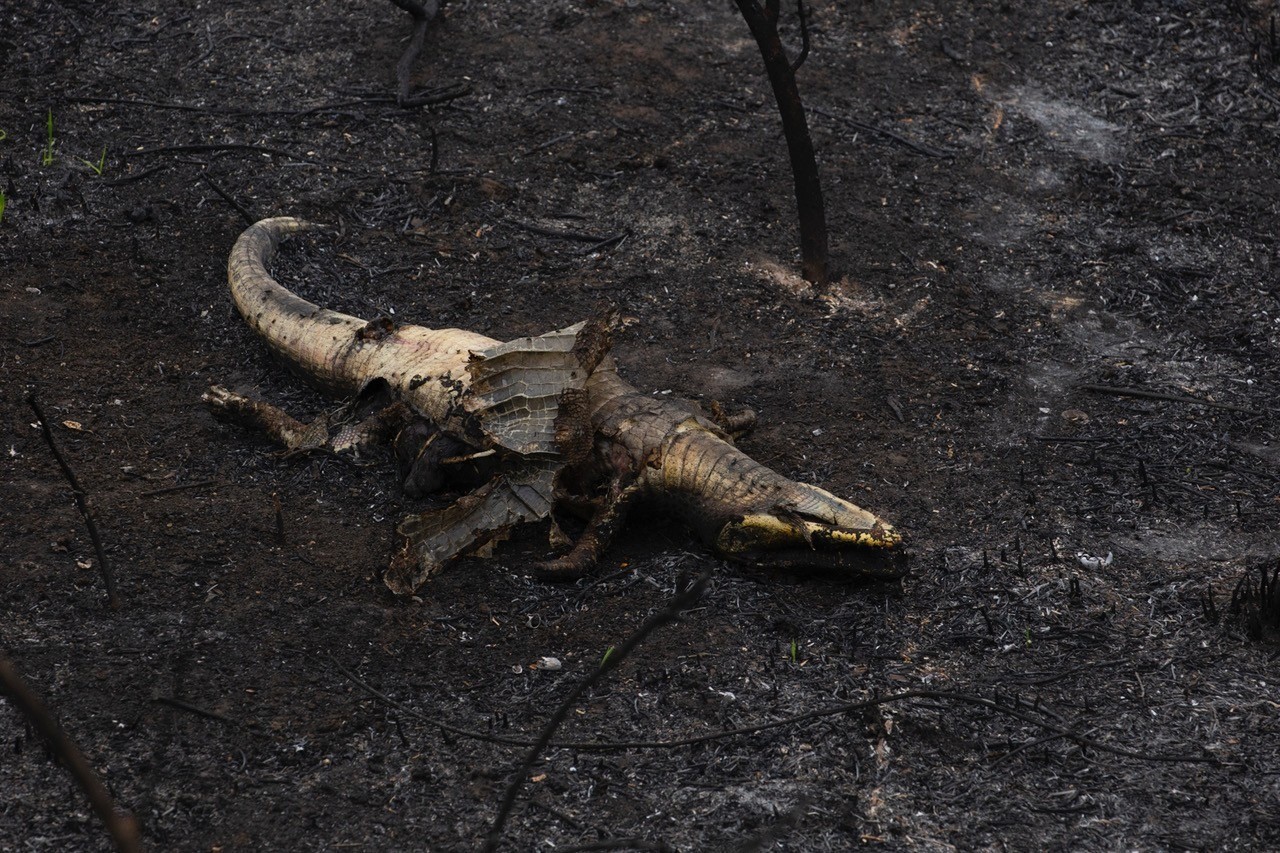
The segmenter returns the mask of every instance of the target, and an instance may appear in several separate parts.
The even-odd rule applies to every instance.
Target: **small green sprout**
[[[7,132],[0,128],[0,142],[3,142],[7,137]]]
[[[614,652],[615,651],[615,647],[611,645],[606,650],[601,660],[600,664],[601,668],[605,666]]]
[[[0,222],[3,222],[4,214],[6,206],[6,197],[4,192],[0,190]]]
[[[51,165],[54,161],[54,122],[51,109],[49,109],[47,115],[47,144],[42,153],[41,160],[41,164],[46,167]]]
[[[78,158],[100,178],[105,170],[105,160],[107,153],[107,149],[104,145],[100,158],[96,163],[82,158]]]
[[[798,658],[798,643],[794,638],[790,645],[790,659],[792,663],[796,663]]]

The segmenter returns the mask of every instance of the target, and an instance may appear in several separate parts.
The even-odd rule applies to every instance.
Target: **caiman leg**
[[[635,501],[643,493],[643,487],[638,481],[639,471],[631,464],[625,464],[611,479],[607,490],[586,528],[567,555],[535,565],[535,571],[541,579],[555,581],[574,581],[590,573],[613,540]],[[631,463],[628,456],[625,463]]]
[[[322,415],[309,424],[304,424],[277,407],[252,399],[216,385],[210,387],[202,398],[217,417],[264,433],[267,437],[284,446],[286,455],[324,451],[358,458],[375,446],[387,443],[413,420],[413,415],[403,404],[395,403],[381,407],[372,414],[354,423],[343,424],[331,435],[332,418]]]
[[[241,425],[264,434],[275,442],[284,446],[288,454],[303,453],[324,448],[329,442],[328,418],[321,416],[310,424],[304,424],[275,406],[234,393],[219,385],[213,385],[201,397],[218,418]]]

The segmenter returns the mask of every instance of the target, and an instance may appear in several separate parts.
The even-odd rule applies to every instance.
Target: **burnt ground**
[[[527,743],[568,693],[692,575],[713,571],[699,606],[653,637],[577,704],[557,738],[575,742],[667,741],[759,723],[910,688],[962,693],[998,707],[949,698],[906,700],[676,748],[549,748],[523,783],[503,849],[838,850],[861,844],[894,848],[1259,849],[1280,846],[1280,703],[1274,634],[1228,604],[1243,572],[1280,556],[1279,310],[1280,78],[1271,2],[813,3],[813,51],[800,76],[822,167],[839,282],[816,290],[799,281],[790,172],[755,46],[729,2],[452,2],[415,70],[415,90],[466,85],[467,94],[421,109],[396,107],[394,69],[410,26],[389,2],[170,4],[37,0],[0,9],[0,140],[4,542],[0,647],[51,706],[154,849],[477,849],[524,749],[444,730],[442,725]],[[213,421],[198,397],[214,381],[253,392],[309,417],[332,405],[277,367],[235,314],[225,288],[224,259],[244,222],[215,186],[256,216],[291,214],[343,226],[340,235],[299,240],[276,269],[284,283],[334,307],[511,337],[565,326],[612,304],[637,321],[616,345],[623,371],[642,388],[758,409],[761,425],[743,444],[757,459],[877,510],[909,535],[915,573],[900,589],[864,588],[831,578],[757,576],[721,563],[669,521],[637,519],[590,580],[564,587],[530,577],[546,540],[533,530],[488,559],[459,564],[406,601],[380,583],[404,500],[388,463],[365,468],[330,459],[280,459],[261,438]],[[18,711],[0,708],[0,849],[102,849],[104,830]],[[95,509],[125,607],[108,609],[89,537],[22,395],[35,389]],[[536,233],[527,224],[626,240],[602,248]],[[1089,384],[1197,398],[1210,406],[1089,391]]]

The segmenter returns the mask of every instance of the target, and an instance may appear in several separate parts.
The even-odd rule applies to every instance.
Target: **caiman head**
[[[668,447],[662,467],[668,494],[679,494],[704,539],[724,558],[767,569],[792,570],[816,569],[853,578],[884,580],[900,578],[908,572],[901,535],[892,526],[874,514],[817,486],[793,481],[752,460],[735,447],[705,432],[693,431],[677,437]],[[684,488],[674,488],[673,475],[684,480]]]

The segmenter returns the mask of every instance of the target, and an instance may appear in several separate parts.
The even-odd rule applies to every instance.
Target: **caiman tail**
[[[296,218],[282,217],[262,220],[246,229],[236,241],[228,260],[228,279],[233,299],[247,323],[283,361],[315,386],[338,396],[354,396],[371,378],[385,379],[399,396],[424,415],[441,422],[469,379],[466,367],[471,352],[487,349],[499,343],[485,336],[456,329],[429,329],[418,326],[395,326],[388,321],[370,321],[317,306],[280,285],[266,270],[283,237],[318,227]]]

